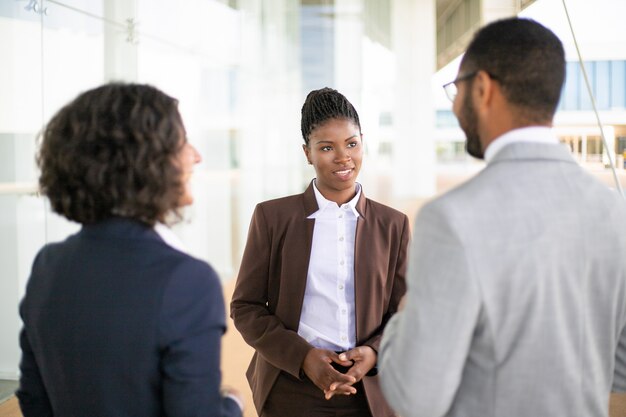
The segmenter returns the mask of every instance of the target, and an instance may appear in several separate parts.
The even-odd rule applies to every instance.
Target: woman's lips
[[[345,169],[334,171],[333,174],[337,176],[341,179],[349,179],[354,169],[352,168],[347,168],[349,169]]]

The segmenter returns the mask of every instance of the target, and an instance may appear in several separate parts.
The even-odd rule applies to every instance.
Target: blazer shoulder
[[[219,281],[218,275],[211,265],[204,261],[170,247],[164,243],[160,246],[160,256],[163,260],[164,263],[167,263],[172,266],[172,279],[192,279],[192,277],[198,277],[199,280]]]
[[[290,218],[296,215],[301,216],[304,211],[304,197],[302,193],[265,201],[257,204],[255,211],[261,210],[266,217],[277,218]]]
[[[303,199],[303,194],[296,194],[269,200],[267,200],[257,204],[260,207],[273,209],[288,208],[303,204],[302,203]]]
[[[57,264],[62,261],[67,254],[74,252],[74,248],[81,247],[82,243],[79,232],[66,237],[63,241],[49,242],[44,244],[37,252],[33,260],[31,268],[31,276],[36,275],[38,271],[43,271],[51,269]]]
[[[169,247],[163,254],[162,260],[163,264],[160,270],[163,275],[164,283],[164,296],[168,298],[176,305],[180,304],[191,305],[200,301],[207,304],[207,308],[211,305],[223,306],[222,289],[221,281],[216,271],[206,262]]]

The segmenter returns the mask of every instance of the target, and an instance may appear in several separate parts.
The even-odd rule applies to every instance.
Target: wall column
[[[482,0],[482,24],[485,25],[491,22],[501,19],[516,16],[520,10],[519,0]]]
[[[606,149],[603,150],[602,155],[602,161],[605,166],[610,165],[610,160],[614,163],[616,162],[615,145],[615,128],[612,126],[604,126],[603,128],[606,141]],[[607,152],[611,154],[611,158],[609,161],[609,157]]]
[[[435,15],[435,0],[392,0],[392,46],[396,61],[396,79],[393,121],[395,136],[393,140],[392,161],[393,171],[398,174],[392,177],[393,197],[400,198],[429,197],[436,192],[434,127],[435,121],[435,110],[431,92],[432,76],[435,70],[435,48],[436,38]]]
[[[334,63],[335,85],[331,86],[347,97],[357,110],[361,109],[362,79],[362,64],[363,20],[360,16],[364,13],[362,0],[335,0],[334,39]]]
[[[137,47],[136,43],[138,39],[133,40],[128,38],[128,34],[124,33],[121,28],[106,24],[103,25],[104,31],[104,75],[105,81],[126,81],[128,82],[137,81],[138,77],[138,60]],[[133,23],[138,24],[136,19],[137,13],[137,0],[113,0],[104,2],[104,13],[106,18],[121,23],[127,23],[127,19],[135,19]]]

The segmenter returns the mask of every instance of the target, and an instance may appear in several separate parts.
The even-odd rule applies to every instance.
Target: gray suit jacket
[[[616,390],[626,390],[624,346],[617,347],[626,322],[626,203],[618,194],[600,183],[578,166],[565,147],[539,143],[513,143],[504,147],[482,172],[464,184],[423,207],[417,218],[409,265],[406,307],[387,324],[379,354],[379,364],[382,388],[389,403],[404,417],[462,416],[467,417],[564,416],[599,417],[608,415],[608,401],[618,354],[615,386]]]

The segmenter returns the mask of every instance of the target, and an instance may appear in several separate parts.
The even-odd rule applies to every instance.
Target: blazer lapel
[[[355,239],[354,267],[355,307],[355,316],[356,338],[358,342],[367,332],[366,327],[369,310],[369,303],[366,302],[374,289],[372,286],[372,280],[368,279],[367,262],[371,257],[376,255],[371,251],[371,235],[372,231],[370,223],[367,218],[367,209],[366,198],[361,188],[361,194],[356,206],[359,216],[357,220]]]
[[[294,226],[294,239],[287,240],[284,242],[292,247],[283,248],[283,254],[288,254],[285,258],[291,263],[291,267],[285,269],[293,272],[293,274],[280,284],[290,288],[285,288],[286,292],[293,295],[291,306],[288,310],[293,312],[285,321],[286,327],[298,330],[301,312],[306,286],[312,242],[315,220],[307,217],[317,211],[318,207],[313,188],[312,182],[302,195],[302,212],[301,219],[297,220]]]

